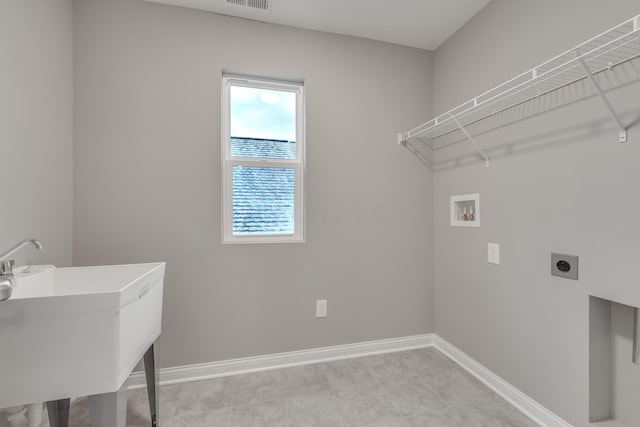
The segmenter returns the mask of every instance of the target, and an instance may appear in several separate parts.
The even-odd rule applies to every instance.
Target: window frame
[[[223,74],[222,79],[222,120],[221,127],[222,139],[221,143],[222,157],[222,244],[251,243],[292,243],[305,241],[305,200],[304,196],[305,160],[305,108],[304,83],[282,80]],[[296,94],[296,159],[292,160],[237,157],[231,156],[230,131],[230,98],[231,86],[235,86],[291,92]],[[294,193],[294,233],[257,233],[233,234],[233,168],[237,166],[264,168],[278,168],[293,169],[295,182]]]

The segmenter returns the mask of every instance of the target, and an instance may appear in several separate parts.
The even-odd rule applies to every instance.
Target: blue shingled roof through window
[[[280,140],[272,139],[246,138],[231,137],[230,142],[231,156],[235,157],[268,159],[279,160],[296,160],[296,145],[295,141]]]
[[[294,168],[287,168],[234,166],[232,171],[233,187],[233,234],[272,233],[294,233],[295,173]],[[296,143],[290,141],[232,137],[230,141],[231,155],[235,157],[272,159],[277,160],[292,160],[296,158]]]

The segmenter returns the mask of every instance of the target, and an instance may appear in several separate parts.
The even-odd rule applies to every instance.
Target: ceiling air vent
[[[228,5],[252,9],[255,10],[270,11],[271,7],[271,0],[222,0]]]

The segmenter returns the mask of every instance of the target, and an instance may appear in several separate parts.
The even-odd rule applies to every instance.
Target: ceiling
[[[227,0],[145,0],[153,2],[180,6],[249,19],[313,30],[376,40],[429,50],[434,50],[461,27],[490,1],[488,0],[270,0],[270,11],[227,4]]]

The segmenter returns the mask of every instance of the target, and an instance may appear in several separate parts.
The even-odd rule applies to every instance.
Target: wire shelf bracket
[[[473,143],[481,157],[485,160],[485,167],[490,167],[490,161],[488,157],[481,148],[477,142],[470,134],[467,130],[459,121],[455,116],[451,115],[451,119],[455,122],[458,127],[471,142]]]
[[[619,142],[623,143],[627,141],[627,131],[625,127],[622,123],[615,110],[604,93],[602,89],[598,83],[589,67],[582,56],[580,56],[580,52],[576,50],[576,55],[586,75],[589,79],[591,83],[599,97],[602,101],[613,119],[618,127],[619,131]]]
[[[618,127],[620,143],[627,141],[627,130],[595,77],[620,65],[640,57],[640,14],[583,43],[527,71],[408,131],[398,134],[398,143],[404,145],[415,141],[426,144],[433,149],[438,138],[460,130],[474,145],[480,156],[489,164],[489,159],[468,131],[470,126],[498,114],[580,81],[588,79]]]

